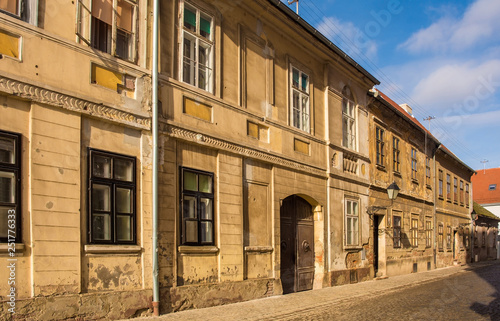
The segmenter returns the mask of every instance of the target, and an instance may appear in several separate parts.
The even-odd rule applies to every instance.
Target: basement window
[[[489,190],[496,190],[497,184],[490,184],[489,186]]]

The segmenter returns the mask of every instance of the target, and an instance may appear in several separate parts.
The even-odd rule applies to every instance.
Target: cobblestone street
[[[403,320],[500,320],[500,265],[498,261],[481,263],[470,266],[460,266],[407,275],[398,276],[378,281],[372,281],[305,292],[204,309],[185,311],[161,316],[157,318],[138,318],[133,321],[149,320],[257,320]]]

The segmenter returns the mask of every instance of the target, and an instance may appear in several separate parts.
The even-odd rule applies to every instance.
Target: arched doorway
[[[289,293],[313,289],[314,273],[314,224],[312,206],[302,198],[296,195],[292,195],[283,200],[280,210],[281,260],[280,270],[283,289],[283,293]]]

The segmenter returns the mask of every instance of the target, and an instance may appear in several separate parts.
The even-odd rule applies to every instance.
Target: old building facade
[[[368,222],[360,210],[368,201],[369,171],[368,146],[363,138],[367,124],[366,93],[378,81],[350,60],[341,57],[340,52],[321,36],[314,36],[314,30],[279,1],[228,2],[214,1],[178,1],[162,7],[162,17],[169,17],[167,29],[173,31],[161,35],[161,82],[163,157],[161,174],[168,186],[162,195],[161,256],[173,258],[162,262],[160,274],[164,311],[208,306],[238,300],[313,289],[349,281],[350,277],[365,279],[371,275],[369,261],[361,255],[368,243]],[[201,186],[200,180],[209,182],[206,188]]]
[[[471,175],[475,172],[443,145],[413,116],[411,107],[405,104],[399,105],[383,93],[374,89],[370,94],[374,97],[369,109],[373,116],[370,124],[371,158],[372,162],[371,175],[370,206],[368,213],[372,218],[373,265],[377,276],[388,276],[423,271],[467,262],[470,257],[471,205]],[[387,193],[387,188],[393,181],[400,188],[397,200],[389,201]]]
[[[467,221],[465,202],[437,204],[438,158],[440,166],[469,187],[468,170],[404,110],[383,94],[367,93],[380,82],[278,0],[235,1],[181,0],[162,2],[160,11],[159,84],[160,152],[158,173],[152,173],[151,94],[151,25],[152,1],[120,0],[39,1],[17,0],[0,2],[0,111],[0,258],[4,263],[15,257],[15,308],[19,318],[43,320],[78,318],[91,319],[119,319],[150,313],[153,282],[153,251],[159,256],[160,311],[166,313],[368,280],[374,277],[410,273],[453,263],[445,251],[436,263],[436,225],[439,220],[458,234]],[[159,175],[158,248],[153,250],[152,175]],[[9,269],[0,269],[0,315],[8,316],[10,305]],[[386,187],[395,181],[402,191],[393,204],[387,198]]]
[[[455,264],[463,264],[470,261],[471,249],[471,233],[472,194],[471,176],[475,173],[474,170],[464,164],[448,149],[445,146],[441,145],[436,152],[435,156],[436,168],[436,180],[437,184],[436,197],[436,239],[437,243],[436,250],[436,267],[443,267]]]
[[[11,313],[33,320],[46,320],[85,317],[91,319],[113,319],[129,317],[149,308],[151,281],[149,269],[151,255],[149,181],[151,176],[150,117],[151,83],[148,62],[148,3],[144,1],[1,1],[0,6],[0,101],[1,196],[0,205],[0,257],[2,264],[0,271],[1,319],[8,318]],[[15,292],[15,305],[11,299]]]

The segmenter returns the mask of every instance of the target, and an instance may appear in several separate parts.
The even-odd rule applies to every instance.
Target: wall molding
[[[71,111],[80,113],[123,124],[132,127],[150,130],[151,126],[151,121],[150,117],[142,116],[107,106],[101,103],[96,103],[69,95],[50,90],[5,77],[0,75],[0,92],[31,101],[65,109]]]
[[[315,167],[269,153],[252,148],[247,147],[225,140],[217,138],[179,127],[169,124],[164,123],[160,125],[160,131],[174,138],[211,147],[240,155],[284,167],[290,168],[327,179],[326,169],[324,169]]]

